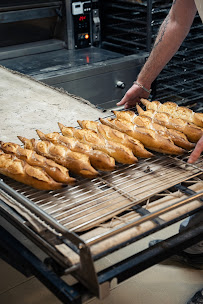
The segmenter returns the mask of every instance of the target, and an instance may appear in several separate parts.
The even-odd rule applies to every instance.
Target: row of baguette
[[[98,176],[100,171],[111,171],[116,168],[116,163],[131,164],[136,163],[139,157],[144,158],[148,158],[153,157],[153,150],[162,153],[178,155],[183,153],[187,150],[191,150],[203,134],[203,113],[195,113],[184,107],[180,107],[174,103],[170,102],[162,104],[157,101],[150,102],[145,99],[141,99],[142,103],[146,106],[146,112],[137,104],[138,116],[132,111],[113,111],[115,118],[108,118],[104,119],[100,118],[100,122],[86,120],[78,121],[81,128],[66,127],[59,122],[60,133],[56,132],[45,134],[39,130],[36,130],[40,140],[28,139],[18,135],[19,140],[24,144],[24,148],[17,144],[9,142],[0,142],[0,173],[28,185],[41,190],[54,190],[59,189],[68,184],[74,184],[76,180],[69,175],[69,170],[72,175],[78,175],[87,178],[94,178]]]

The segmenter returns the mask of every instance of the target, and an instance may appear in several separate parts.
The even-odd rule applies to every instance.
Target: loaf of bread
[[[68,137],[64,136],[57,132],[46,134],[38,130],[37,129],[37,133],[41,140],[47,140],[55,144],[60,144],[64,145],[72,151],[82,153],[88,156],[91,164],[95,169],[105,171],[110,171],[114,169],[115,167],[115,162],[114,158],[103,152],[98,150],[94,150],[90,145],[83,143],[82,143],[77,139],[72,137]]]
[[[108,154],[116,160],[117,162],[125,164],[132,164],[138,161],[137,160],[137,159],[132,152],[132,150],[121,144],[120,144],[106,140],[100,135],[98,134],[94,131],[86,129],[79,129],[71,127],[65,127],[64,125],[60,124],[59,125],[61,131],[64,136],[73,137],[77,138],[77,139],[86,144],[86,143],[91,145],[93,149],[99,150]]]
[[[141,142],[142,142],[145,147],[151,150],[156,151],[161,153],[178,155],[182,154],[186,151],[181,148],[176,146],[173,142],[173,141],[165,137],[160,135],[157,131],[147,129],[143,127],[139,127],[132,123],[126,120],[107,118],[108,119],[103,119],[102,122],[103,123],[122,132],[123,132],[132,137],[139,140]]]
[[[46,141],[40,141],[33,139],[29,140],[24,137],[18,136],[18,137],[24,145],[25,149],[30,149],[35,151],[39,154],[46,157],[67,168],[73,173],[77,175],[79,175],[83,177],[92,178],[97,177],[98,173],[91,165],[88,156],[81,153],[71,151],[71,150],[66,147],[62,145],[54,145],[53,143]]]
[[[139,114],[142,115],[147,116],[152,118],[154,122],[166,127],[172,129],[179,131],[185,134],[190,142],[196,142],[200,139],[203,134],[203,133],[202,129],[194,124],[186,122],[186,121],[180,118],[173,118],[167,113],[160,112],[162,113],[160,113],[156,111],[151,109],[151,110],[144,111],[139,105],[137,105],[137,109]]]
[[[203,113],[196,113],[190,109],[186,108],[188,107],[178,106],[176,103],[170,102],[163,103],[163,104],[158,101],[153,101],[151,102],[146,99],[141,98],[141,102],[145,105],[147,110],[151,109],[157,111],[157,112],[161,112],[168,113],[171,117],[176,118],[180,118],[190,123],[192,123],[202,128],[203,128]]]
[[[95,121],[84,120],[82,121],[78,121],[79,125],[83,128],[93,130],[99,134],[105,139],[111,141],[121,144],[122,144],[132,150],[133,154],[138,157],[149,158],[153,156],[153,154],[145,149],[143,144],[139,141],[131,137],[124,133],[110,127],[101,123],[95,122]],[[102,118],[100,118],[100,120],[102,123]]]
[[[63,183],[59,183],[54,180],[47,174],[43,168],[35,166],[31,166],[25,161],[18,158],[14,155],[4,153],[1,149],[0,151],[0,173],[13,179],[17,181],[35,188],[41,190],[55,190],[60,189],[63,187]]]
[[[166,127],[159,124],[153,121],[154,120],[150,117],[146,116],[140,114],[139,116],[137,115],[132,111],[113,111],[117,118],[124,119],[130,121],[140,127],[144,127],[148,129],[157,131],[160,135],[161,135],[172,140],[175,144],[176,145],[182,148],[187,150],[191,150],[194,146],[194,144],[188,141],[187,137],[182,133],[182,132],[171,129],[167,129]]]
[[[38,154],[34,151],[27,149],[25,149],[21,147],[17,144],[9,142],[4,143],[0,141],[0,148],[6,153],[12,154],[14,155],[20,159],[25,160],[29,165],[36,166],[43,168],[49,176],[50,176],[56,181],[62,183],[69,184],[73,184],[75,181],[75,179],[69,176],[69,172],[67,168],[58,164],[52,160]]]

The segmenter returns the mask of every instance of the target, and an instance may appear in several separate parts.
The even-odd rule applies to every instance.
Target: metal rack
[[[38,191],[9,179],[5,177],[0,182],[0,214],[26,235],[50,257],[44,261],[35,261],[31,268],[37,276],[46,284],[53,286],[55,281],[50,282],[38,267],[40,263],[47,266],[58,276],[64,274],[72,274],[84,288],[80,289],[88,294],[93,294],[101,298],[108,295],[111,280],[116,277],[120,282],[156,263],[200,240],[201,236],[201,225],[192,228],[191,234],[179,234],[171,238],[167,246],[150,248],[97,273],[95,269],[95,262],[113,252],[127,246],[188,216],[197,212],[202,209],[202,198],[203,194],[202,181],[202,168],[203,158],[201,157],[196,165],[186,165],[188,155],[175,157],[158,155],[152,160],[147,159],[141,160],[138,164],[129,166],[121,165],[114,172],[102,174],[99,178],[91,180],[80,180],[75,186],[57,191]],[[54,292],[65,303],[74,303],[75,299],[71,298],[64,300],[64,294],[60,294],[61,283]],[[82,298],[78,299],[77,286],[68,286],[70,293],[76,294],[77,301],[81,304]],[[196,191],[192,190],[195,184],[201,185],[200,190]],[[168,199],[168,195],[173,195]],[[29,259],[28,264],[32,263]]]
[[[142,3],[136,3],[136,1],[124,0],[119,0],[107,1],[103,0],[104,11],[103,16],[102,46],[105,48],[118,51],[125,54],[132,54],[146,51],[150,52],[156,37],[159,27],[166,16],[171,6],[170,1],[142,1]],[[203,50],[200,42],[203,38],[203,25],[197,13],[189,34],[176,54],[164,69],[155,82],[155,90],[153,89],[152,98],[160,100],[162,102],[169,101],[174,101],[178,103],[176,104],[190,106],[194,110],[202,111],[201,105],[202,87],[202,59]]]
[[[164,19],[168,12],[170,6],[168,1],[161,2],[149,0],[139,3],[135,1],[126,0],[119,0],[107,1],[103,0],[102,3],[103,9],[101,21],[103,26],[102,29],[102,46],[108,49],[118,51],[125,54],[137,54],[144,51],[150,52],[155,37],[162,20]]]
[[[163,102],[170,100],[175,101],[179,105],[188,106],[195,111],[203,112],[202,94],[203,92],[202,82],[203,78],[203,69],[202,65],[203,55],[203,48],[200,42],[203,38],[203,26],[199,17],[200,16],[196,16],[193,25],[189,34],[185,40],[177,53],[171,60],[159,76],[157,80],[157,94],[156,98]]]

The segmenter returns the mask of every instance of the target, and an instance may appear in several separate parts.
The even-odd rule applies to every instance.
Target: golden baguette
[[[107,118],[109,119],[103,119],[102,122],[103,123],[122,132],[123,132],[142,142],[145,147],[158,152],[168,154],[173,154],[177,155],[182,154],[186,151],[181,148],[176,146],[171,140],[164,137],[159,134],[158,132],[141,127],[139,127],[130,122],[126,120]]]
[[[19,158],[20,159],[25,160],[29,165],[41,167],[45,170],[48,175],[52,177],[55,181],[68,184],[73,184],[75,181],[75,179],[69,176],[69,172],[67,168],[58,164],[52,160],[40,155],[33,151],[28,149],[25,149],[21,147],[17,144],[9,142],[6,143],[0,142],[0,148],[6,153],[12,154]]]
[[[110,127],[101,123],[100,123],[93,121],[83,120],[85,121],[78,121],[79,125],[82,127],[96,131],[99,134],[105,139],[118,143],[120,143],[131,149],[134,155],[138,157],[149,158],[153,156],[153,154],[145,149],[142,143],[139,141],[131,137],[124,133]],[[101,121],[102,123],[102,119],[100,119]]]
[[[15,155],[7,154],[2,151],[0,151],[0,173],[13,179],[17,181],[35,188],[41,190],[55,190],[63,188],[63,184],[55,181],[46,173],[44,169],[40,167],[30,166],[27,162],[16,157]]]
[[[114,169],[115,167],[115,160],[107,154],[101,151],[97,150],[93,150],[93,149],[90,145],[82,143],[77,139],[72,137],[66,137],[57,132],[46,134],[38,130],[37,129],[37,133],[41,140],[47,140],[55,144],[60,144],[64,145],[72,151],[82,153],[88,156],[91,164],[95,169],[105,171],[110,171]]]
[[[67,168],[72,172],[83,177],[92,178],[97,177],[98,173],[91,165],[88,156],[81,153],[71,151],[71,150],[66,147],[62,145],[55,145],[48,141],[40,141],[33,139],[29,140],[24,137],[18,136],[18,137],[27,149],[30,149],[35,151],[39,154],[53,160],[57,163]]]
[[[138,104],[137,106],[138,114],[147,116],[152,118],[154,122],[166,127],[172,129],[179,131],[185,134],[190,142],[196,142],[200,139],[203,134],[203,133],[202,129],[194,124],[189,123],[184,120],[180,118],[173,118],[167,113],[160,112],[162,113],[160,113],[154,110],[150,110],[144,111]]]
[[[78,129],[71,127],[65,127],[64,125],[60,124],[59,125],[61,131],[64,136],[73,137],[77,138],[77,139],[86,144],[86,143],[91,145],[93,149],[100,150],[108,154],[116,160],[117,162],[125,164],[132,164],[136,162],[137,162],[137,158],[133,155],[132,150],[121,144],[119,144],[105,140],[102,136],[91,130],[85,129]]]
[[[168,113],[171,117],[176,118],[180,118],[190,123],[192,123],[202,128],[203,126],[203,113],[196,113],[190,109],[189,109],[186,107],[182,106],[178,106],[176,103],[172,102],[167,102],[163,103],[163,104],[158,101],[153,101],[151,102],[146,99],[141,98],[141,102],[145,105],[147,110],[151,109],[156,111],[159,112],[163,112]]]
[[[171,129],[167,129],[166,127],[154,122],[152,118],[144,115],[137,115],[132,111],[113,111],[117,118],[125,119],[140,127],[145,127],[145,128],[157,131],[160,135],[162,135],[167,138],[171,139],[175,144],[176,145],[182,148],[188,150],[192,150],[190,149],[194,148],[194,144],[188,141],[187,137],[182,133],[182,132]]]

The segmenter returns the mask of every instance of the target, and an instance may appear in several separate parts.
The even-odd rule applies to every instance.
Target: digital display
[[[79,19],[80,23],[81,21],[85,21],[87,17],[88,16],[82,15],[80,17],[79,15]]]

